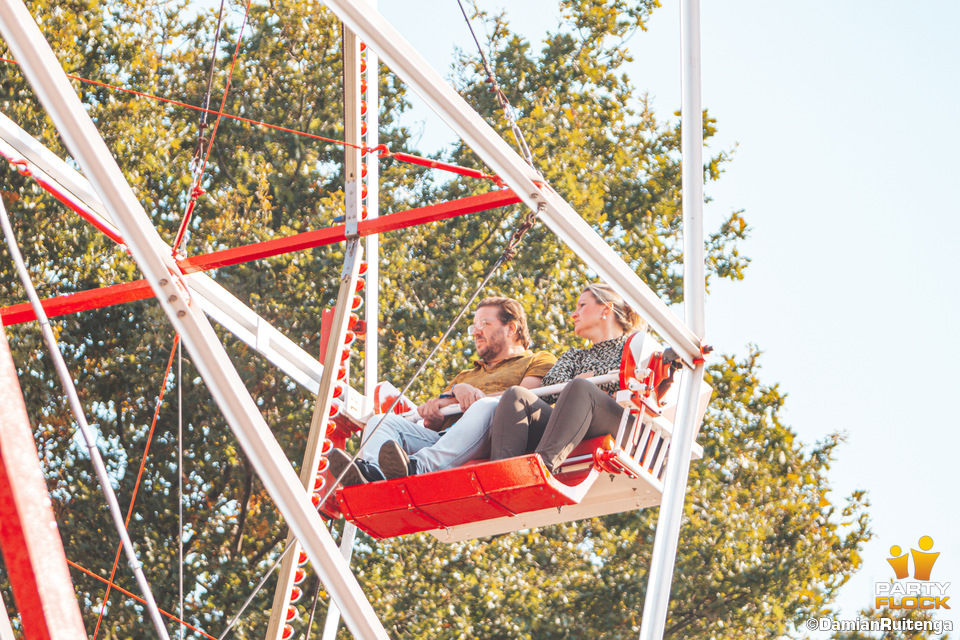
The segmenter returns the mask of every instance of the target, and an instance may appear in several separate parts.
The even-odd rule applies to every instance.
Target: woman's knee
[[[589,397],[598,389],[596,385],[584,378],[574,378],[563,390],[561,395],[570,397],[583,398]]]
[[[597,386],[583,378],[574,378],[570,383],[565,386],[558,399],[555,405],[555,410],[560,412],[568,417],[571,411],[589,410],[595,403],[597,393],[605,395]]]
[[[524,387],[518,386],[512,386],[505,391],[501,396],[500,400],[505,400],[508,402],[512,402],[516,401],[523,391],[527,391]]]
[[[522,407],[528,407],[540,399],[532,390],[525,387],[519,386],[513,386],[506,390],[501,397],[501,404],[509,404],[509,406]]]
[[[584,393],[588,393],[597,387],[596,385],[585,378],[574,378],[569,385],[572,392]]]

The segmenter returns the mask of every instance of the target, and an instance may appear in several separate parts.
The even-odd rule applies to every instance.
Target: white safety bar
[[[533,394],[539,397],[547,396],[561,392],[571,381],[537,388],[529,389]],[[590,382],[599,385],[618,380],[619,374],[612,372],[604,375],[585,378]],[[446,416],[459,414],[463,412],[459,404],[451,404],[440,409],[441,413]],[[400,416],[409,419],[422,420],[416,410],[413,410]],[[491,394],[491,397],[496,397],[502,394]]]

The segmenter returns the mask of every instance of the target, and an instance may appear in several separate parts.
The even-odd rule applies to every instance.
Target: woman
[[[604,284],[593,284],[586,287],[579,298],[572,318],[576,335],[591,342],[591,347],[584,349],[571,349],[562,355],[541,381],[542,386],[571,381],[558,396],[539,398],[527,389],[515,386],[505,392],[496,408],[491,429],[491,461],[535,452],[540,454],[549,472],[554,473],[577,445],[584,439],[616,434],[623,410],[610,395],[619,389],[618,382],[610,382],[599,387],[583,379],[619,369],[623,349],[628,335],[645,327],[645,323],[612,288]]]

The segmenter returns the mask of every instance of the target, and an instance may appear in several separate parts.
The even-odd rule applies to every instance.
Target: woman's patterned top
[[[572,348],[559,357],[556,363],[542,379],[541,386],[545,387],[550,385],[567,382],[579,375],[586,372],[592,371],[594,376],[603,375],[615,370],[619,370],[624,346],[629,334],[625,334],[620,337],[597,343],[586,349]],[[619,390],[619,380],[603,384],[600,388],[608,393],[612,394]],[[559,393],[541,398],[546,402],[553,405],[559,397]]]

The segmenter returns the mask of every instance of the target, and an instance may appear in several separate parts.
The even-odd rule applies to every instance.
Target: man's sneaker
[[[367,483],[368,481],[361,472],[359,468],[355,463],[351,462],[351,456],[344,451],[339,449],[333,449],[327,456],[330,472],[334,478],[338,478],[343,474],[340,482],[342,486],[350,486]]]
[[[381,470],[388,479],[403,477],[416,474],[416,460],[411,460],[397,441],[387,441],[381,448],[378,455],[378,460]]]
[[[375,464],[358,458],[355,463],[366,480],[370,482],[382,481],[387,479],[379,467]]]

